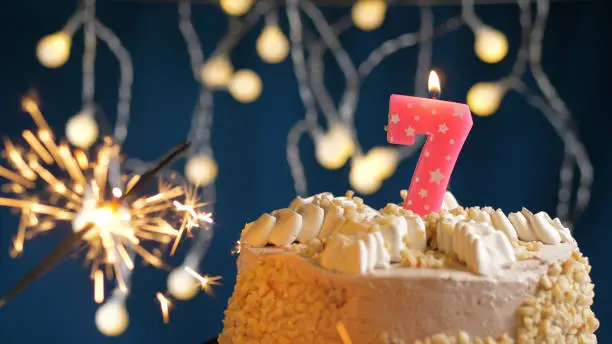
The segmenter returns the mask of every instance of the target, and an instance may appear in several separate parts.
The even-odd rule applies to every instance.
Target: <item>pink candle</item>
[[[390,98],[389,111],[389,123],[387,133],[387,139],[389,143],[408,145],[414,144],[416,135],[421,134],[427,134],[427,139],[420,156],[408,190],[408,194],[404,204],[404,209],[409,209],[420,215],[424,215],[433,212],[439,211],[454,167],[462,147],[473,124],[469,107],[465,104],[449,102],[433,99],[406,96],[393,94]],[[429,78],[429,90],[439,94],[440,88],[438,76],[432,71]]]

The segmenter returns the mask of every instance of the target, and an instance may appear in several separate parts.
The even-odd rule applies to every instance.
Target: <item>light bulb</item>
[[[385,0],[359,0],[352,6],[352,19],[356,26],[362,30],[369,31],[379,28],[383,23],[387,6]]]
[[[190,158],[187,162],[185,169],[185,173],[188,181],[193,184],[200,186],[205,186],[215,181],[218,173],[218,167],[216,162],[213,158],[208,155],[197,155]]]
[[[241,16],[248,12],[251,7],[253,3],[253,0],[220,0],[220,5],[223,11],[230,15],[235,16]]]
[[[362,156],[360,157],[355,157],[352,162],[351,169],[349,176],[349,181],[352,188],[359,193],[369,195],[377,191],[382,186],[382,181],[380,178],[380,172],[375,164],[370,160]]]
[[[63,65],[68,59],[70,55],[71,41],[71,36],[64,32],[60,31],[43,37],[38,43],[36,53],[38,59],[42,65],[48,68],[57,68]]]
[[[398,164],[399,159],[399,155],[396,149],[389,147],[375,147],[366,154],[366,158],[369,163],[373,164],[376,168],[376,172],[379,179],[384,180],[392,176],[396,169]]]
[[[83,110],[68,120],[65,128],[68,141],[75,146],[83,149],[87,149],[96,142],[97,138],[98,140],[99,130],[98,125],[92,113],[88,110]]]
[[[496,112],[499,107],[502,98],[505,92],[504,88],[499,83],[481,82],[472,86],[468,92],[467,97],[467,102],[472,112],[477,115],[482,116],[488,116]]]
[[[124,304],[122,301],[118,301],[110,300],[98,308],[95,314],[95,322],[96,326],[101,333],[107,336],[111,336],[112,337],[120,335],[126,330],[129,324],[129,316]]]
[[[191,299],[198,293],[200,284],[198,282],[190,273],[186,271],[184,267],[175,268],[169,275],[167,282],[167,288],[171,295],[180,300],[187,300]]]
[[[315,157],[319,164],[328,169],[333,170],[337,169],[345,165],[348,158],[347,154],[341,148],[334,144],[333,140],[327,135],[323,135],[316,141],[315,150]]]
[[[289,41],[277,25],[267,25],[258,38],[256,44],[256,48],[259,55],[265,62],[272,63],[278,63],[284,60],[289,55]]]
[[[477,56],[483,61],[487,63],[496,63],[502,60],[506,55],[508,51],[508,41],[505,35],[501,32],[488,26],[484,26],[476,31],[475,43],[474,48]]]
[[[207,86],[212,87],[219,87],[226,86],[232,77],[234,70],[232,65],[228,57],[223,55],[214,56],[205,62],[201,69],[200,73],[201,79]]]
[[[331,170],[337,169],[345,165],[347,160],[353,155],[355,147],[350,131],[344,124],[333,124],[330,127],[328,132],[317,139],[315,146],[315,156],[318,162],[324,167]]]
[[[230,80],[228,87],[230,94],[237,100],[244,103],[248,103],[252,102],[258,98],[262,91],[262,82],[259,76],[254,71],[247,69],[243,69],[236,72]]]

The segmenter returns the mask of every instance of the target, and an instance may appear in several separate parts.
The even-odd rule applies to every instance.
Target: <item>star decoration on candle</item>
[[[427,151],[425,151],[424,154],[425,157],[429,157],[430,155],[431,154]]]
[[[420,117],[418,116],[414,116],[414,120],[417,121],[419,121]]]
[[[400,122],[400,118],[398,114],[392,114],[391,117],[390,121],[395,124],[399,123]]]
[[[415,134],[415,129],[413,127],[409,126],[405,131],[407,136],[414,136]]]
[[[425,189],[421,189],[419,192],[419,196],[422,198],[424,198],[428,196],[428,191]]]
[[[448,161],[450,161],[452,157],[449,155],[448,155],[444,158]]]
[[[438,126],[438,131],[443,134],[447,134],[446,133],[449,129],[447,125],[445,124],[447,123],[443,123]]]
[[[440,172],[440,169],[436,169],[435,171],[431,171],[429,172],[430,176],[430,183],[432,183],[434,182],[439,185],[442,180],[443,180],[445,176]]]
[[[454,139],[450,139],[449,142],[451,145],[455,144],[455,140]]]

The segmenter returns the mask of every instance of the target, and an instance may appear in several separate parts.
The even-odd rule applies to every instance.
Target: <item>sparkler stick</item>
[[[124,195],[119,199],[123,202],[127,200],[133,195],[140,189],[153,180],[161,170],[165,168],[173,162],[177,158],[181,155],[191,146],[191,142],[185,142],[176,146],[149,170],[144,173],[133,186],[133,187],[126,191]]]
[[[71,252],[71,250],[77,246],[88,232],[95,227],[93,223],[89,223],[81,230],[71,235],[58,245],[54,251],[53,251],[35,267],[31,270],[5,294],[0,299],[0,309],[10,300],[16,296],[21,292],[29,285],[49,271]]]

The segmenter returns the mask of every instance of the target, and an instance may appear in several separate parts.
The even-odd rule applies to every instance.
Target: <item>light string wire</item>
[[[233,48],[238,44],[244,35],[250,31],[252,27],[256,25],[260,18],[274,8],[275,2],[274,0],[267,0],[262,1],[257,1],[252,9],[241,19],[231,18],[228,29],[227,35],[222,39],[214,50],[211,56],[226,55],[230,53]]]
[[[190,129],[188,136],[195,148],[191,154],[206,154],[212,157],[213,152],[210,143],[210,133],[213,117],[213,97],[212,92],[205,84],[201,77],[201,69],[204,64],[204,56],[201,44],[192,21],[191,2],[188,0],[181,0],[178,5],[179,19],[179,29],[186,44],[193,76],[200,85],[199,97],[192,118]]]
[[[114,32],[94,16],[93,17],[95,36],[106,44],[111,52],[117,60],[119,64],[120,78],[118,90],[118,98],[116,118],[113,134],[113,141],[120,146],[124,143],[128,133],[128,127],[130,115],[133,80],[133,66],[131,55]],[[64,26],[62,30],[72,37],[85,20],[85,10],[79,10],[72,15]],[[96,83],[93,73],[95,68],[89,68],[86,72],[85,63],[86,58],[83,58],[84,64],[83,91],[83,95],[88,94],[95,90],[95,86],[88,91],[85,91],[85,85]],[[91,96],[83,97],[84,108],[87,109],[87,105],[86,98],[92,99],[90,105],[93,106],[93,93]],[[85,52],[84,55],[94,56],[93,62],[88,60],[87,64],[95,62],[95,45],[93,54]],[[102,120],[107,121],[103,117]],[[101,114],[96,113],[97,116]]]
[[[549,8],[549,0],[538,0],[536,17],[532,23],[531,0],[516,0],[520,10],[519,20],[521,27],[521,44],[511,74],[497,81],[504,92],[513,90],[525,97],[528,103],[542,112],[564,144],[564,156],[560,171],[560,183],[558,191],[558,199],[556,212],[558,217],[569,224],[575,221],[582,213],[588,204],[593,176],[593,170],[588,155],[584,146],[578,138],[577,130],[570,113],[543,70],[541,63],[541,56],[544,34]],[[465,20],[472,29],[482,23],[475,13],[473,0],[462,0],[462,12]],[[521,79],[529,62],[530,69],[538,87],[544,96],[544,98],[532,93]],[[580,180],[574,209],[571,211],[571,194],[573,187],[574,165],[577,165],[580,172]]]
[[[433,14],[429,8],[429,15],[425,12],[419,33],[407,33],[386,41],[377,48],[362,62],[354,73],[355,67],[340,43],[338,37],[344,32],[352,27],[353,23],[350,16],[343,17],[334,24],[330,25],[315,6],[307,1],[300,1],[299,4],[312,21],[322,38],[319,40],[313,39],[308,46],[309,57],[307,69],[302,71],[301,65],[294,63],[295,75],[304,74],[305,78],[298,76],[298,84],[301,91],[313,95],[327,121],[332,123],[339,119],[347,126],[354,138],[357,154],[361,153],[354,126],[354,117],[356,110],[360,88],[364,81],[373,69],[387,57],[400,50],[425,42],[432,45],[434,38],[460,28],[464,23],[461,17],[455,17],[448,20],[438,28],[433,29]],[[299,154],[298,146],[301,135],[307,131],[307,127],[301,120],[290,131],[287,143],[287,157],[294,183],[296,193],[300,195],[306,193],[306,181],[302,163]],[[341,110],[337,111],[333,101],[325,85],[323,57],[327,49],[330,50],[347,80],[347,86],[339,106]],[[419,64],[417,73],[424,76],[431,65],[431,52],[431,48],[426,47],[424,52],[419,52]],[[424,141],[421,137],[413,146],[396,148],[399,153],[400,161],[407,158],[415,153]],[[296,44],[294,36],[290,35],[293,48]],[[310,85],[302,83],[309,77]]]
[[[286,7],[286,14],[289,22],[290,54],[294,70],[298,84],[298,89],[300,97],[304,105],[306,113],[304,119],[297,122],[290,130],[287,137],[287,146],[286,153],[288,162],[294,183],[296,194],[304,196],[307,192],[307,183],[303,165],[300,157],[299,148],[299,142],[303,133],[309,132],[314,140],[322,135],[321,130],[318,125],[317,118],[317,111],[314,97],[309,87],[308,74],[304,55],[303,36],[303,27],[300,15],[298,0],[287,0]]]
[[[560,184],[557,211],[559,217],[573,223],[583,212],[589,203],[593,176],[593,169],[585,147],[578,137],[576,126],[569,110],[550,81],[541,64],[541,58],[544,35],[549,12],[550,0],[537,0],[537,10],[532,33],[529,52],[531,72],[539,88],[547,102],[563,123],[564,129],[557,133],[565,144],[565,151],[560,176]],[[576,164],[580,173],[579,184],[574,209],[570,211],[571,192],[573,185],[574,164]]]
[[[210,141],[210,129],[212,125],[213,115],[213,96],[212,92],[205,84],[201,78],[199,72],[205,62],[202,46],[193,23],[192,12],[192,4],[190,0],[181,0],[178,5],[179,19],[179,28],[187,47],[191,68],[195,78],[200,84],[200,91],[198,101],[193,115],[191,129],[190,127],[189,138],[196,148],[194,153],[202,154],[207,154],[213,159],[213,152]],[[213,230],[212,225],[207,224],[197,235],[195,243],[192,245],[183,261],[182,265],[197,271],[201,261],[206,254],[212,240],[213,234]],[[202,193],[206,200],[214,203],[216,199],[215,188],[215,184],[214,182],[204,187]],[[213,204],[209,205],[211,213],[213,210]]]
[[[83,18],[84,22],[83,28],[84,36],[84,51],[82,59],[82,71],[83,75],[82,86],[82,96],[83,108],[89,111],[93,111],[95,92],[95,63],[97,42],[95,26],[95,14],[96,0],[84,0]]]

